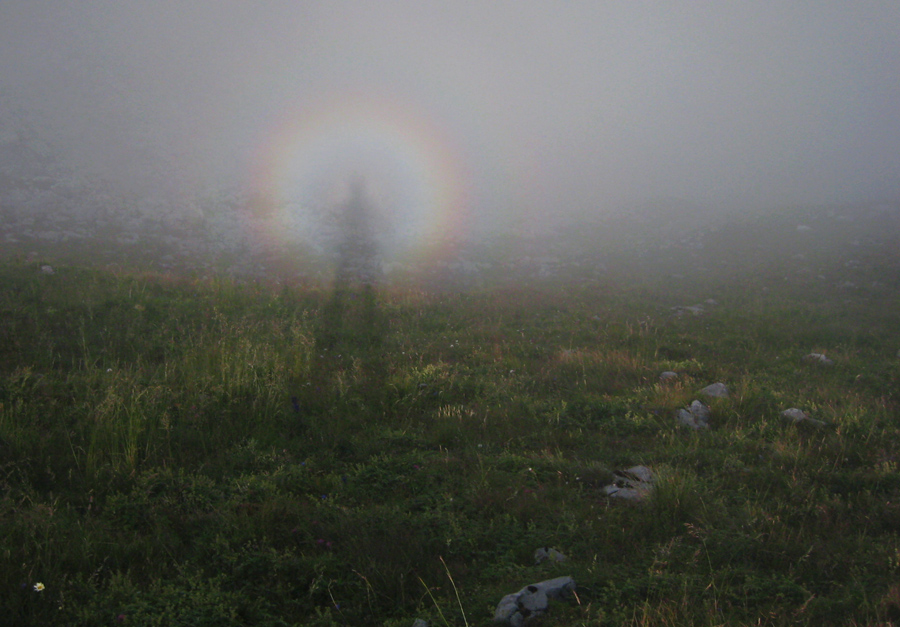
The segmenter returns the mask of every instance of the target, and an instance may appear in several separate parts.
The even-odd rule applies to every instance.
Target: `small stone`
[[[412,626],[413,627],[428,627],[428,623],[425,620],[417,618],[414,622]]]
[[[631,467],[625,470],[624,474],[642,482],[652,482],[653,478],[653,475],[651,470],[645,466],[640,465]]]
[[[520,593],[513,593],[507,595],[502,598],[495,611],[494,620],[495,623],[504,623],[515,627],[519,627],[524,621],[524,616],[519,612],[518,601]]]
[[[494,622],[507,625],[511,627],[521,627],[525,622],[546,612],[549,606],[549,599],[562,599],[568,597],[575,589],[575,580],[568,576],[553,579],[529,585],[516,593],[506,595],[502,598],[495,611]]]
[[[576,587],[574,579],[570,576],[563,576],[541,582],[532,586],[539,588],[548,598],[555,599],[565,599],[574,591]]]
[[[641,501],[649,495],[653,486],[653,475],[651,470],[644,466],[635,466],[623,471],[616,471],[614,474],[616,478],[612,484],[603,487],[603,491],[608,497],[634,501]]]
[[[51,265],[42,265],[41,268],[41,272],[44,274],[50,275],[55,274],[55,272]]]
[[[677,421],[682,424],[696,430],[707,428],[711,413],[708,407],[698,400],[694,400],[688,409],[679,409],[675,416]]]
[[[696,430],[706,427],[706,425],[698,424],[691,412],[685,409],[678,409],[675,415],[676,420],[683,425]]]
[[[711,416],[710,408],[708,407],[698,400],[693,400],[690,406],[690,413],[697,422],[699,424],[706,426]]]
[[[603,487],[603,489],[608,497],[634,501],[641,501],[646,496],[646,492],[638,489],[625,487],[620,487],[614,484]]]
[[[804,357],[804,361],[817,364],[821,366],[833,366],[834,362],[825,355],[818,353],[810,353]]]
[[[678,378],[678,374],[673,371],[665,371],[660,374],[659,378],[661,383],[666,383],[674,381]]]
[[[540,564],[546,561],[551,561],[557,563],[562,563],[568,558],[561,552],[554,548],[547,547],[543,547],[537,549],[534,553],[535,563]]]
[[[710,397],[725,398],[729,397],[729,391],[727,386],[722,383],[714,383],[702,389],[700,393]]]
[[[520,596],[517,604],[521,612],[527,617],[546,612],[549,605],[549,599],[545,591],[535,585],[531,585],[526,588],[526,593]]]
[[[790,421],[795,424],[801,421],[809,418],[807,414],[801,410],[797,408],[790,408],[782,412],[782,417]]]
[[[809,415],[797,408],[790,408],[782,412],[781,416],[792,424],[797,425],[804,425],[814,427],[822,427],[826,425],[826,423],[820,420],[814,419],[808,416]]]

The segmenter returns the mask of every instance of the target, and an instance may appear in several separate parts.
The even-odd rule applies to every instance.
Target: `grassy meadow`
[[[676,287],[667,282],[533,280],[453,291],[399,285],[374,287],[252,283],[61,265],[44,275],[38,262],[0,261],[0,608],[8,625],[409,626],[419,617],[434,625],[489,625],[501,596],[538,581],[571,574],[578,584],[577,599],[553,604],[539,625],[885,625],[900,621],[900,417],[900,300],[894,271],[879,274],[881,289],[842,291],[758,273],[744,280]],[[643,504],[610,499],[602,492],[617,469],[646,464],[657,475],[654,491]],[[698,432],[677,424],[674,414],[714,381],[729,385],[731,396],[712,400],[710,428]],[[563,564],[535,564],[533,552],[548,545],[569,557]],[[827,425],[788,424],[779,415],[794,406]],[[676,315],[672,308],[710,299],[705,315]],[[810,352],[825,353],[835,366],[821,367],[802,360]],[[666,369],[681,375],[671,386],[658,381]]]

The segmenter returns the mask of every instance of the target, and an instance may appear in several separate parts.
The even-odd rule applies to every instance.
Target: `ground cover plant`
[[[501,596],[539,580],[570,574],[578,581],[578,599],[554,605],[541,625],[885,625],[900,618],[900,500],[898,403],[900,304],[893,288],[832,294],[820,287],[764,277],[675,289],[665,283],[536,281],[451,291],[399,285],[375,287],[253,283],[63,266],[44,274],[38,262],[6,260],[0,266],[0,601],[9,625],[410,625],[417,616],[435,625],[488,625]],[[647,503],[610,500],[602,491],[616,470],[637,464],[652,468],[658,481]],[[732,394],[713,401],[710,429],[695,431],[679,425],[673,415],[712,382],[726,382]],[[788,424],[779,414],[794,406],[827,424],[821,427]],[[534,564],[533,551],[552,545],[569,557],[564,564]],[[715,298],[704,315],[679,315],[672,307]],[[835,364],[827,368],[802,360],[810,352],[825,353]],[[661,385],[658,374],[671,369],[681,375],[673,385]],[[881,284],[896,286],[896,275],[885,271]]]

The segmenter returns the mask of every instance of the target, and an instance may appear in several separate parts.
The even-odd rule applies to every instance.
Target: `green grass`
[[[552,283],[498,287],[452,293],[400,287],[323,289],[315,286],[275,286],[57,266],[55,275],[43,275],[38,265],[6,261],[0,267],[0,605],[13,625],[409,625],[418,616],[436,625],[488,625],[500,597],[542,579],[571,574],[578,583],[578,601],[555,604],[542,625],[864,625],[900,619],[900,425],[896,392],[900,380],[900,299],[889,290],[838,300],[819,290],[776,289],[763,293],[723,281],[706,295],[721,302],[704,317],[673,317],[670,307],[692,301],[663,286],[642,288]],[[610,501],[601,492],[614,470],[637,464],[651,466],[659,478],[653,495],[641,505]],[[731,397],[713,401],[711,429],[698,433],[677,426],[672,414],[716,380],[730,385]],[[799,407],[829,425],[810,429],[784,424],[778,414],[788,407]],[[570,557],[563,565],[534,565],[532,554],[540,546],[554,546]],[[801,361],[808,352],[826,352],[837,365],[821,369]],[[657,375],[672,368],[683,375],[675,385],[660,386]]]

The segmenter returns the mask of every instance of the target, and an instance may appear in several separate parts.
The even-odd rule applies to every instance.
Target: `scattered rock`
[[[557,563],[565,562],[567,559],[566,555],[554,548],[542,547],[534,551],[535,564],[540,564],[548,560]]]
[[[694,429],[698,429],[706,425],[699,425],[694,419],[690,412],[686,409],[679,409],[676,411],[675,418],[679,423]]]
[[[516,593],[506,595],[502,598],[495,611],[494,622],[512,627],[522,627],[528,620],[543,615],[548,609],[550,599],[565,599],[575,591],[576,585],[573,577],[565,576],[529,585]]]
[[[817,364],[821,366],[833,366],[834,362],[823,354],[817,353],[811,353],[803,357],[804,361]]]
[[[729,395],[728,387],[722,383],[714,383],[702,389],[700,393],[707,396],[719,398],[727,398]]]
[[[629,468],[623,472],[631,477],[635,478],[640,481],[650,483],[653,479],[653,475],[651,470],[644,466],[640,465]]]
[[[795,425],[802,423],[818,427],[825,426],[825,422],[811,418],[803,411],[797,408],[790,408],[782,412],[781,416],[786,420]]]
[[[659,378],[661,383],[665,383],[672,382],[678,378],[678,374],[673,371],[665,371],[660,374]]]
[[[428,622],[422,619],[416,618],[412,626],[413,627],[428,627]]]
[[[608,497],[636,501],[641,501],[646,498],[652,489],[654,478],[651,470],[644,466],[635,466],[623,471],[614,471],[615,479],[613,483],[602,488]]]
[[[43,274],[51,275],[56,273],[55,272],[51,265],[42,265],[40,269]]]
[[[709,421],[711,414],[709,407],[698,400],[693,400],[690,406],[690,412],[697,421],[705,424]]]
[[[780,414],[786,419],[794,423],[796,423],[808,418],[807,414],[801,410],[797,408],[790,408],[784,411]]]
[[[707,428],[711,413],[708,407],[698,400],[694,400],[688,409],[679,409],[676,413],[676,419],[682,424],[696,430]]]

